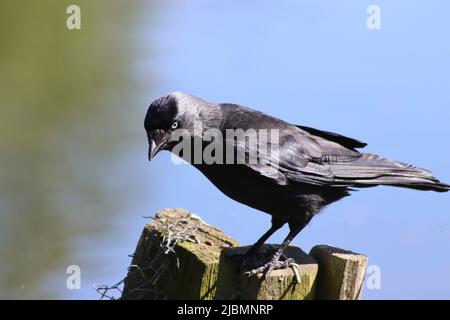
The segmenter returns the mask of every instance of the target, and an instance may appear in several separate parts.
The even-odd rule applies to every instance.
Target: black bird
[[[384,185],[442,192],[448,192],[450,186],[439,181],[429,171],[407,164],[390,160],[371,153],[362,153],[356,150],[365,147],[366,143],[335,133],[292,124],[240,105],[224,103],[212,103],[195,97],[187,93],[175,92],[159,98],[152,102],[148,109],[144,123],[149,143],[149,161],[161,150],[175,151],[178,139],[173,138],[179,128],[188,132],[193,141],[199,140],[203,151],[213,139],[205,139],[205,132],[213,129],[222,133],[224,139],[223,148],[231,145],[237,153],[232,157],[235,161],[239,150],[244,153],[246,160],[252,151],[258,151],[257,161],[231,164],[196,162],[190,157],[180,154],[205,175],[215,186],[232,199],[269,214],[272,216],[272,226],[250,249],[246,255],[250,256],[256,253],[267,239],[287,222],[290,232],[269,261],[261,267],[253,270],[250,275],[264,270],[266,277],[274,268],[282,268],[288,265],[286,261],[280,261],[283,252],[293,239],[323,207],[346,196],[355,188]],[[235,139],[226,138],[226,133],[228,129],[257,130],[278,130],[277,153],[260,152],[260,144],[243,145]],[[195,122],[201,122],[202,130],[195,130]],[[268,143],[271,148],[276,142],[269,139]]]

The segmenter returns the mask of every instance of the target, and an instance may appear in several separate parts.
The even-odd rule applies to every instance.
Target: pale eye
[[[172,124],[171,128],[174,130],[177,129],[179,124],[178,121],[176,121]]]

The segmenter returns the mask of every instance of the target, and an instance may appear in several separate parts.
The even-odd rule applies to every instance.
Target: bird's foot
[[[294,273],[296,283],[300,283],[300,276],[298,270],[298,263],[297,265],[291,257],[281,262],[278,257],[273,257],[269,262],[259,267],[243,273],[249,277],[259,273],[263,273],[265,279],[267,280],[270,274],[274,270],[281,269],[292,268]]]

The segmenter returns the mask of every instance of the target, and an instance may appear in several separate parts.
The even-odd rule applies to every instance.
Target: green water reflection
[[[107,195],[116,187],[113,172],[124,149],[136,142],[137,131],[130,130],[130,104],[134,102],[137,85],[133,71],[136,56],[133,41],[137,24],[136,16],[142,8],[138,2],[98,0],[75,1],[82,9],[82,30],[70,31],[66,28],[66,7],[74,2],[57,0],[31,1],[2,1],[0,5],[0,153],[0,298],[55,298],[61,296],[57,289],[42,284],[55,272],[65,273],[59,269],[75,250],[73,239],[85,236],[94,237],[108,232],[112,215],[117,214],[117,204]]]

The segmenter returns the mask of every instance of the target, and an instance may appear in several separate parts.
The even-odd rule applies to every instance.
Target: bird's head
[[[154,100],[149,107],[145,118],[144,125],[147,134],[149,145],[148,157],[150,161],[160,150],[171,150],[178,139],[174,138],[176,130],[182,130],[192,135],[196,132],[195,127],[197,123],[201,123],[204,129],[212,126],[216,126],[220,121],[221,117],[218,105],[203,100],[186,93],[174,92]]]

